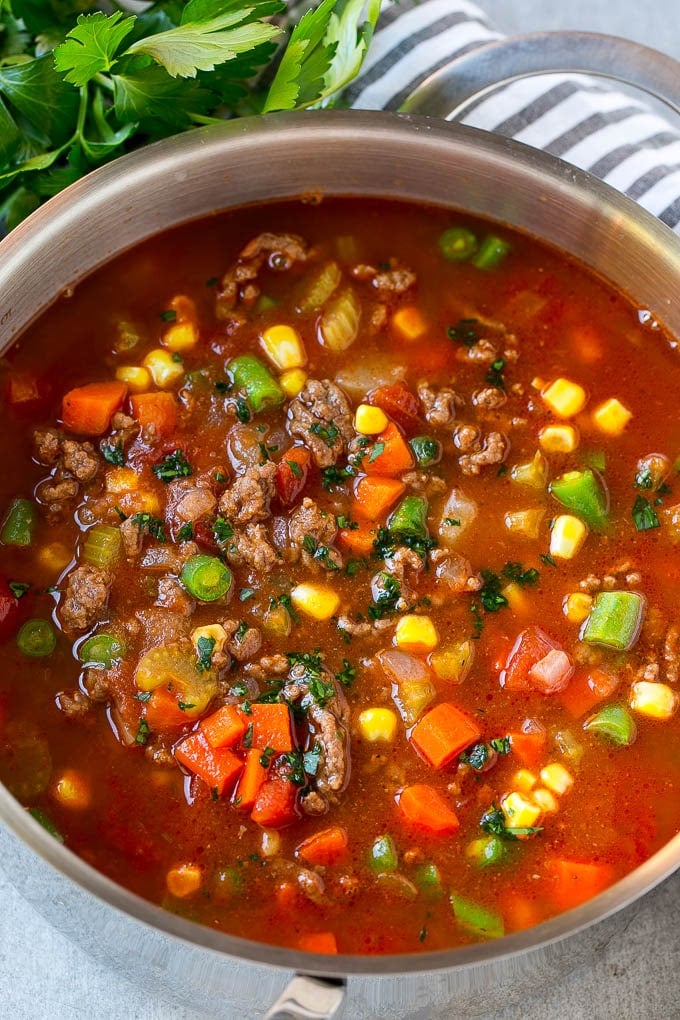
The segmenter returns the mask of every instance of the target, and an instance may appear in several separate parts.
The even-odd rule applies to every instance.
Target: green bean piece
[[[477,252],[478,244],[476,236],[470,231],[461,227],[453,227],[446,230],[440,237],[438,243],[443,256],[450,261],[467,261]]]
[[[115,660],[120,659],[125,652],[124,644],[117,638],[107,633],[99,633],[89,638],[81,644],[78,653],[80,660],[87,665],[110,668]]]
[[[494,835],[475,840],[468,846],[467,851],[468,855],[474,859],[478,866],[483,868],[501,863],[505,859],[507,852],[506,847],[502,839]]]
[[[184,586],[191,595],[203,602],[212,602],[226,595],[232,586],[232,574],[229,568],[217,557],[199,554],[189,558],[184,565],[181,572],[181,579]]]
[[[416,496],[406,496],[392,513],[388,522],[388,530],[391,534],[409,536],[420,539],[428,538],[427,520],[428,502],[424,497]]]
[[[122,537],[118,527],[106,525],[96,525],[88,530],[84,542],[82,554],[82,560],[100,568],[108,569],[114,565],[121,555],[122,549]]]
[[[393,838],[387,833],[377,837],[369,851],[368,866],[375,874],[382,874],[396,871],[398,867],[398,856],[396,847]]]
[[[17,498],[11,503],[0,534],[0,541],[4,544],[26,547],[31,545],[37,520],[37,511],[35,505],[32,501],[22,498]]]
[[[608,521],[609,497],[600,476],[595,474],[591,468],[580,471],[576,470],[567,472],[552,481],[548,489],[558,502],[581,518],[594,530],[599,532],[603,531]]]
[[[64,838],[48,815],[41,809],[37,807],[28,809],[28,813],[53,837],[60,843],[64,844]]]
[[[477,252],[472,260],[472,264],[477,268],[486,270],[496,268],[504,259],[510,251],[510,244],[497,236],[489,235],[482,241]]]
[[[450,899],[456,920],[461,927],[472,934],[489,939],[502,937],[505,933],[503,919],[499,914],[482,906],[475,902],[452,893]]]
[[[581,637],[583,641],[624,651],[630,649],[635,643],[638,637],[644,616],[646,600],[639,592],[625,591],[602,591],[597,594],[588,617],[583,627]]]
[[[442,447],[440,442],[428,436],[416,436],[409,441],[410,446],[420,468],[428,467],[438,463],[441,459],[442,453]]]
[[[312,277],[307,283],[305,290],[297,305],[297,310],[303,314],[308,314],[322,308],[340,284],[342,279],[342,272],[336,262],[328,262],[323,265]]]
[[[56,647],[56,633],[51,623],[45,619],[35,618],[24,623],[18,632],[16,640],[19,650],[28,657],[37,658],[50,655]]]
[[[245,354],[233,358],[228,364],[227,369],[233,377],[235,389],[245,392],[247,402],[252,411],[256,413],[281,406],[284,402],[285,396],[277,381],[263,362],[253,355]]]
[[[626,707],[620,704],[611,704],[603,707],[583,723],[584,730],[593,732],[619,747],[628,747],[635,741],[637,734],[637,727],[634,719]]]

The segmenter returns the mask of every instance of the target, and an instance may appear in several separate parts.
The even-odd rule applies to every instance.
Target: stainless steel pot
[[[67,287],[120,252],[160,230],[231,207],[295,196],[332,194],[392,197],[464,209],[521,229],[579,258],[680,335],[680,239],[653,217],[594,178],[540,152],[487,133],[418,116],[349,112],[321,112],[236,121],[168,140],[106,166],[54,198],[0,244],[0,350],[5,351],[19,333]],[[253,943],[204,928],[160,910],[113,884],[57,843],[0,786],[0,860],[12,859],[12,878],[24,895],[64,931],[128,974],[147,983],[156,971],[167,988],[182,989],[189,1000],[238,1001],[246,988],[242,1015],[259,1016],[296,969],[305,973],[292,982],[268,1017],[330,1017],[341,1007],[349,974],[349,1016],[449,1016],[452,1006],[469,1012],[487,989],[525,989],[592,954],[612,936],[612,914],[647,891],[680,866],[680,834],[632,874],[594,900],[533,930],[455,951],[375,958],[319,956]],[[610,74],[613,61],[627,60],[627,78],[660,95],[680,111],[680,67],[670,59],[619,40],[562,33],[557,44],[547,35],[511,43],[512,71],[505,65],[504,46],[493,44],[434,75],[409,102],[409,109],[446,115],[465,104],[470,91],[489,86],[489,65],[506,80],[522,72],[513,62],[520,56],[526,71],[598,69]],[[61,890],[46,903],[40,892],[46,867],[49,873]],[[558,941],[597,922],[603,922],[564,952]],[[579,38],[589,48],[583,61],[574,58]],[[569,56],[555,60],[555,45]]]

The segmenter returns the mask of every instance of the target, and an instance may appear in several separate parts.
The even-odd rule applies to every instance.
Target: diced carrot
[[[7,398],[9,403],[15,407],[35,404],[42,399],[41,388],[35,376],[31,372],[12,371],[7,380]]]
[[[411,731],[411,740],[418,752],[436,769],[442,768],[467,747],[480,739],[481,732],[477,724],[451,702],[442,702],[426,713]]]
[[[405,340],[412,342],[422,337],[428,328],[428,324],[419,308],[413,304],[407,306],[403,306],[392,316],[391,325],[394,330]]]
[[[144,707],[144,714],[148,725],[152,732],[161,732],[167,730],[178,729],[191,723],[198,715],[189,708],[185,709],[180,708],[181,695],[169,691],[165,685],[154,689]]]
[[[460,826],[456,815],[443,798],[434,788],[426,784],[416,784],[404,788],[398,796],[397,801],[398,806],[405,819],[416,828],[438,836],[450,835],[456,832]]]
[[[395,422],[390,422],[384,430],[377,437],[371,449],[362,459],[361,470],[371,476],[376,475],[390,477],[395,477],[413,468],[414,464],[413,454]]]
[[[248,727],[241,712],[233,705],[223,705],[214,713],[200,722],[200,728],[210,746],[214,748],[231,747],[242,737]]]
[[[109,428],[111,417],[122,405],[127,393],[127,388],[124,383],[116,381],[108,381],[88,384],[65,393],[62,403],[62,420],[65,428],[78,434],[93,435],[101,435]]]
[[[260,760],[262,752],[258,749],[249,749],[246,753],[245,766],[238,783],[234,797],[234,805],[241,810],[251,810],[255,803],[260,789],[267,777],[267,769],[262,765]]]
[[[359,527],[353,528],[343,528],[339,530],[337,537],[338,542],[346,549],[358,556],[369,556],[373,551],[374,542],[377,536],[376,529],[368,522],[357,522]]]
[[[507,932],[514,932],[528,929],[538,924],[542,919],[538,905],[535,901],[513,891],[508,891],[502,898],[502,910]]]
[[[175,747],[174,756],[178,762],[201,779],[220,796],[232,787],[243,768],[243,762],[227,749],[212,749],[200,730],[191,734]]]
[[[356,480],[354,487],[354,499],[352,503],[352,510],[355,514],[375,523],[383,520],[388,512],[405,492],[406,487],[404,483],[397,479],[365,475]]]
[[[392,419],[404,428],[408,432],[415,431],[421,427],[420,406],[417,396],[401,383],[396,384],[380,386],[368,396],[368,402],[373,405],[379,407]]]
[[[256,703],[251,705],[251,711],[248,715],[244,713],[243,717],[247,727],[253,723],[251,746],[262,751],[266,748],[271,748],[275,751],[286,752],[293,750],[290,709],[287,704],[279,703]]]
[[[288,881],[283,881],[276,888],[275,894],[276,904],[279,910],[286,912],[292,911],[297,908],[299,902],[300,896],[298,888]]]
[[[299,948],[307,952],[324,954],[329,955],[336,955],[338,951],[337,943],[335,935],[331,932],[320,932],[318,933],[311,933],[301,936],[299,940]]]
[[[295,807],[296,793],[297,787],[286,777],[279,774],[275,774],[262,784],[258,793],[251,815],[253,821],[265,828],[282,828],[296,820],[298,816]]]
[[[311,452],[305,447],[299,446],[287,451],[277,466],[275,480],[278,497],[285,506],[293,504],[301,494],[307,483],[311,465]]]
[[[579,718],[595,706],[610,696],[618,688],[619,680],[614,674],[598,668],[579,670],[573,677],[565,691],[560,696],[560,700],[572,717]]]
[[[132,414],[143,428],[153,425],[158,438],[165,438],[172,435],[175,431],[177,423],[177,403],[174,395],[169,392],[152,392],[133,395],[131,399]]]
[[[545,870],[550,880],[550,895],[555,906],[562,911],[571,909],[589,900],[606,889],[614,881],[611,867],[605,864],[559,859],[551,859],[546,862]]]
[[[535,732],[511,732],[509,736],[512,752],[518,756],[524,765],[531,767],[541,764],[545,757],[547,738],[545,731]]]
[[[321,865],[328,866],[336,864],[347,856],[348,840],[347,831],[341,826],[332,826],[314,834],[305,840],[297,847],[296,855],[310,865]]]

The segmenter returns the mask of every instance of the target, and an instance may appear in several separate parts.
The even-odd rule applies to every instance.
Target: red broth
[[[78,855],[135,893],[198,922],[254,940],[326,952],[377,954],[450,948],[530,927],[599,893],[662,847],[680,828],[677,591],[680,531],[678,367],[674,342],[645,312],[563,255],[504,228],[442,210],[373,201],[327,200],[241,210],[165,233],[114,260],[63,297],[17,342],[3,366],[0,588],[0,777],[18,799]]]

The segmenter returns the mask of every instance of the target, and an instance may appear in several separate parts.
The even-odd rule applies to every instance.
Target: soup
[[[329,199],[239,210],[163,234],[120,257],[61,297],[18,341],[4,364],[0,625],[0,778],[41,824],[87,862],[144,898],[200,923],[251,939],[317,952],[379,954],[452,948],[529,927],[594,897],[661,848],[680,828],[679,634],[676,617],[680,530],[676,345],[651,316],[561,255],[517,233],[444,210],[385,202]]]

